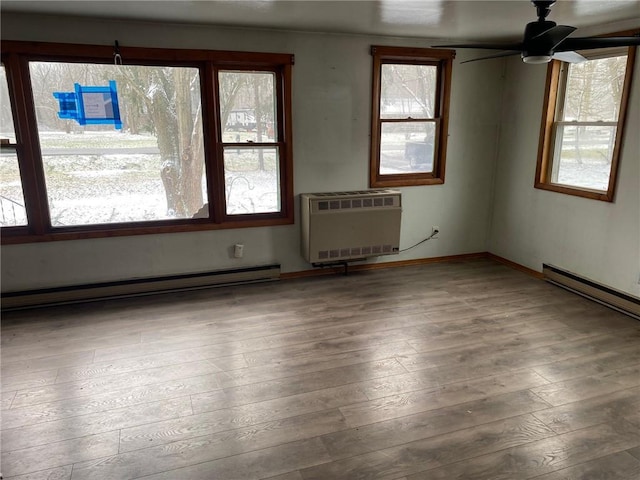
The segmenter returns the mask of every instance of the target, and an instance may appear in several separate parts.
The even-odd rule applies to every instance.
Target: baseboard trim
[[[118,298],[164,293],[175,291],[190,290],[247,283],[251,283],[281,279],[283,280],[332,275],[343,273],[345,268],[335,266],[314,268],[314,269],[282,273],[278,264],[245,268],[207,272],[100,283],[4,293],[1,296],[1,309],[5,311],[17,309]],[[474,253],[376,263],[350,264],[349,271],[365,271],[480,259],[490,259],[539,279],[543,279],[543,274],[489,252],[478,252]]]
[[[275,264],[237,269],[224,270],[158,277],[99,283],[3,293],[1,297],[1,307],[3,311],[26,308],[127,297],[215,287],[277,280],[280,278],[280,266]]]
[[[517,270],[527,274],[538,279],[544,279],[543,273],[529,268],[515,262],[511,261],[507,259],[494,254],[487,252],[486,257],[503,264]]]
[[[580,295],[638,319],[640,319],[640,298],[632,296],[628,294],[555,266],[547,264],[543,264],[543,272],[545,280],[567,290]]]
[[[388,262],[359,264],[349,265],[348,271],[362,271],[383,269],[448,262],[487,258],[487,252],[479,252],[477,253],[463,254],[457,255],[417,259]],[[282,273],[281,280],[339,274],[344,272],[344,268],[332,266],[330,267],[319,267],[314,269]]]

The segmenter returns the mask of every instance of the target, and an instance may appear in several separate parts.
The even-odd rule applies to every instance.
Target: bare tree
[[[593,60],[578,64],[570,65],[566,91],[566,96],[564,108],[564,119],[585,122],[607,122],[616,121],[618,117],[625,72],[626,56],[618,56]],[[582,154],[585,143],[589,136],[589,129],[594,130],[594,125],[580,125],[575,127],[574,152],[576,160],[581,165],[583,161]],[[615,136],[611,127],[602,127],[610,129],[609,140],[609,155],[602,154],[610,160]]]
[[[199,93],[199,75],[197,70],[192,68],[158,67],[144,67],[128,66],[119,69],[117,76],[122,85],[121,92],[122,102],[126,107],[126,126],[134,125],[137,132],[142,128],[150,128],[156,136],[161,159],[160,174],[164,187],[168,211],[170,215],[182,218],[191,216],[201,208],[204,202],[202,192],[202,177],[204,169],[204,157],[202,135],[201,107]],[[196,102],[193,101],[192,90],[197,91]],[[150,121],[142,118],[147,117]]]

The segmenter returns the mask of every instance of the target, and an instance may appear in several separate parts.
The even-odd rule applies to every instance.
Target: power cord
[[[401,253],[409,250],[414,248],[431,239],[436,236],[439,232],[439,230],[435,229],[430,236],[411,246],[404,249],[399,250],[399,253]]]

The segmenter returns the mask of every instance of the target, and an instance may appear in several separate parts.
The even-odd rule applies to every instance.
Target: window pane
[[[380,118],[434,118],[437,67],[433,66],[423,65],[383,64],[381,74],[381,95]]]
[[[6,72],[4,65],[0,65],[0,139],[8,139],[10,143],[16,143],[16,140],[10,101],[9,99],[8,86]]]
[[[50,212],[53,226],[81,225],[190,218],[207,202],[204,162],[199,70],[195,68],[31,62],[30,67]],[[90,87],[107,87],[112,80],[117,95],[117,105],[108,94],[96,94]],[[111,119],[117,110],[119,106],[121,126]]]
[[[0,154],[0,226],[22,226],[27,225],[27,220],[23,193],[18,164],[18,160],[15,152],[2,151]]]
[[[0,64],[0,137],[4,145],[0,154],[0,226],[23,226],[28,224],[26,215],[25,204],[17,155],[15,149],[16,140],[11,107],[9,99],[8,86],[5,67]],[[6,144],[13,144],[12,147]]]
[[[275,75],[270,72],[248,72],[226,71],[219,73],[219,89],[221,116],[221,123],[223,127],[222,141],[227,143],[251,141],[256,142],[275,142],[275,134],[277,130],[275,122],[276,117],[275,86]]]
[[[617,121],[624,81],[627,57],[621,56],[590,60],[585,62],[567,65],[569,69],[566,88],[563,121]]]
[[[614,146],[616,133],[616,127],[598,126],[567,126],[559,125],[556,133],[557,137],[555,152],[556,156],[553,163],[552,182],[559,184],[603,191],[607,191],[609,182],[612,154]]]
[[[225,147],[224,152],[226,208],[227,214],[247,214],[280,212],[279,157],[277,148],[243,148]]]
[[[386,174],[424,173],[433,171],[434,157],[435,122],[383,122],[381,126],[382,130],[380,148],[380,174]]]

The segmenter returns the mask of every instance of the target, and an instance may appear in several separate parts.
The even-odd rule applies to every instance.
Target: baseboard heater
[[[222,286],[278,280],[280,276],[280,265],[267,265],[245,268],[147,278],[110,282],[70,286],[24,291],[3,293],[1,297],[1,304],[2,310],[9,310],[23,308],[116,298],[154,294]]]
[[[640,298],[628,294],[585,278],[551,265],[543,264],[543,275],[545,280],[571,291],[591,299],[634,317],[640,320]]]

